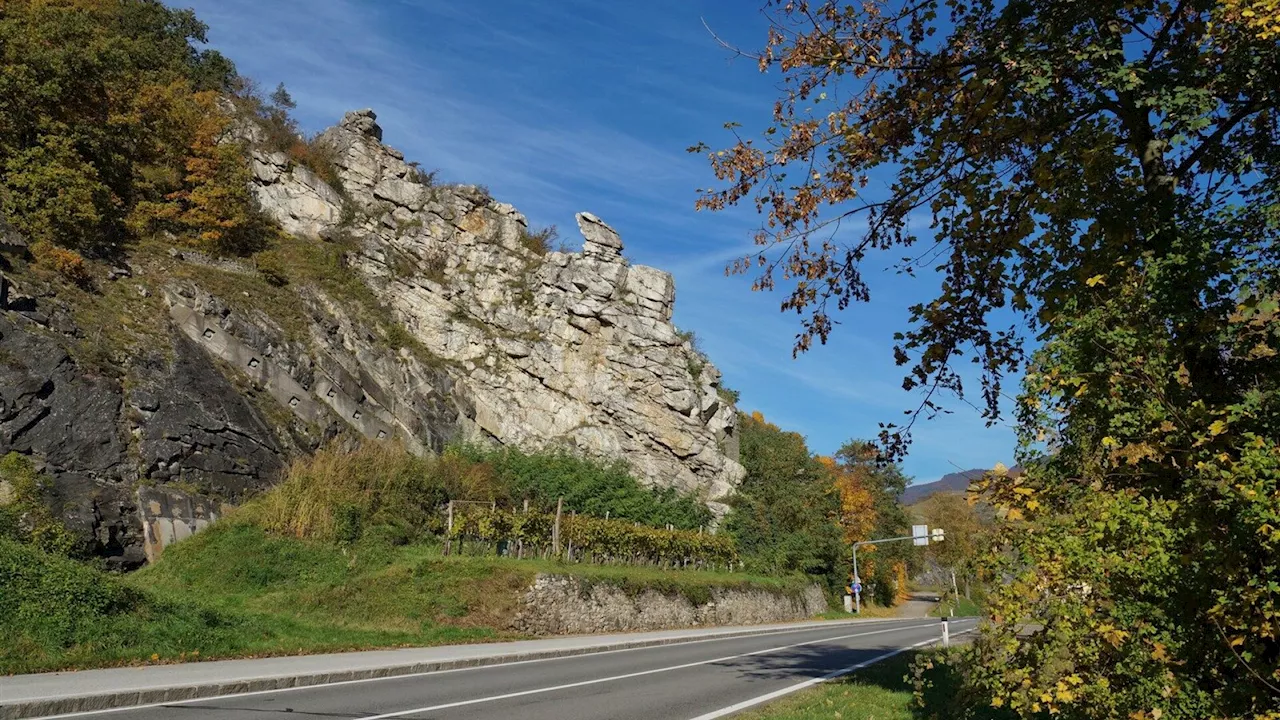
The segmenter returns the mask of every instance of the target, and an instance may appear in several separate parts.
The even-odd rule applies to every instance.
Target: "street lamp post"
[[[916,545],[927,546],[931,540],[935,542],[943,542],[945,534],[943,529],[935,527],[931,535],[926,525],[915,525],[912,529],[912,535],[866,541],[854,542],[852,549],[853,575],[853,588],[855,599],[855,612],[860,613],[861,606],[860,602],[861,582],[858,570],[857,557],[857,547],[864,545],[874,545],[911,540]]]

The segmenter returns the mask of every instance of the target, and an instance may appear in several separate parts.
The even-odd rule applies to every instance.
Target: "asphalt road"
[[[457,670],[167,704],[161,706],[62,716],[119,720],[212,720],[247,719],[268,720],[272,717],[432,720],[499,718],[506,720],[666,719],[701,720],[728,715],[737,706],[905,648],[937,640],[941,633],[940,621],[915,619],[877,623],[841,624],[746,637],[697,641],[679,644]],[[973,619],[951,622],[952,634],[974,627]]]

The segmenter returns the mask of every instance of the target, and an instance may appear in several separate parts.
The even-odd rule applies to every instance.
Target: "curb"
[[[261,678],[70,696],[43,698],[7,703],[0,701],[0,720],[34,719],[73,713],[116,710],[134,707],[259,692],[325,685],[334,683],[375,679],[527,661],[577,656],[609,651],[679,644],[704,640],[725,639],[792,632],[831,626],[921,620],[917,618],[885,618],[860,620],[838,620],[808,623],[792,628],[753,629],[712,634],[651,639],[571,648],[503,654],[463,659],[413,663],[342,671],[274,676]]]

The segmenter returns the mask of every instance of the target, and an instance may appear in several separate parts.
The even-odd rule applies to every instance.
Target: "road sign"
[[[862,585],[859,583],[855,583],[852,587],[853,592],[856,594],[861,593],[862,589]]]
[[[944,535],[945,537],[944,529],[940,528],[934,528],[931,533],[930,541],[935,542],[940,542],[944,541]]]
[[[913,544],[917,546],[927,546],[929,543],[929,531],[927,525],[913,525],[912,530]]]

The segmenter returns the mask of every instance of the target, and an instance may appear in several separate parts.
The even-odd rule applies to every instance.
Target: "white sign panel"
[[[917,546],[927,546],[929,543],[929,533],[927,525],[913,525],[912,528],[913,544]]]

